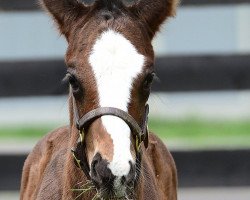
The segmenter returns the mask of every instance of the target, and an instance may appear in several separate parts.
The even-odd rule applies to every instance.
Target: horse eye
[[[145,90],[149,90],[154,79],[155,75],[154,71],[153,73],[148,74],[145,79],[144,81],[143,88]]]
[[[72,91],[74,94],[78,94],[80,91],[80,85],[78,81],[74,75],[68,73],[66,76],[66,78],[69,84],[71,85]]]

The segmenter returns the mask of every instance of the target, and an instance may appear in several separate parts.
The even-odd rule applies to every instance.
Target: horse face
[[[75,97],[80,117],[93,109],[101,107],[112,107],[120,109],[128,113],[141,125],[144,117],[145,108],[154,74],[153,61],[154,57],[148,34],[142,35],[144,30],[128,19],[126,26],[121,24],[124,18],[116,19],[119,23],[112,21],[103,19],[99,21],[100,26],[92,27],[96,23],[93,16],[93,24],[90,18],[88,24],[72,38],[69,39],[69,47],[66,56],[66,62],[69,66],[68,71],[77,81],[78,87],[74,95]],[[125,196],[133,188],[136,177],[136,162],[135,139],[129,127],[126,122],[119,118],[114,116],[102,116],[93,122],[86,131],[85,136],[87,158],[90,166],[90,176],[97,187],[102,191],[106,191],[103,195],[109,196],[113,193],[119,196]],[[89,38],[87,43],[84,38]],[[133,28],[133,32],[127,31]],[[72,90],[74,89],[74,81],[73,83]],[[82,47],[83,49],[77,49]]]
[[[154,0],[140,1],[126,7],[120,0],[97,0],[92,6],[87,6],[75,0],[44,0],[43,5],[52,15],[57,23],[61,32],[66,38],[68,42],[68,48],[65,59],[68,66],[68,77],[71,88],[71,93],[74,97],[79,114],[81,116],[94,109],[100,107],[111,107],[118,108],[128,113],[136,120],[138,124],[142,124],[145,108],[154,74],[153,68],[154,56],[151,41],[155,33],[166,17],[173,15],[176,4],[176,0]],[[99,190],[103,198],[113,197],[124,197],[129,195],[133,190],[133,184],[139,172],[136,170],[136,159],[135,140],[128,125],[120,118],[113,116],[102,116],[91,123],[85,131],[86,154],[90,170],[91,179]],[[72,105],[70,111],[71,114],[72,134],[77,134],[74,124]]]

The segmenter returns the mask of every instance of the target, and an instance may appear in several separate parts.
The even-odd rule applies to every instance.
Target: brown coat
[[[86,182],[86,178],[82,171],[80,170],[74,165],[72,156],[70,150],[70,136],[69,127],[62,127],[53,131],[40,140],[35,147],[26,160],[24,165],[22,177],[20,197],[21,200],[31,200],[35,199],[40,200],[47,200],[76,199],[77,194],[71,190],[80,182]],[[143,153],[142,160],[142,172],[136,191],[136,199],[149,200],[177,200],[177,178],[175,164],[171,155],[161,140],[153,134],[150,134],[149,141],[149,146],[147,150],[142,148]],[[77,199],[92,199],[95,192],[91,192]]]

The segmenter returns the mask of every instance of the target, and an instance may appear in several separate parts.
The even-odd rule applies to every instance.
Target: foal
[[[21,188],[21,200],[37,199],[52,200],[69,199],[110,199],[177,200],[177,182],[175,165],[171,155],[161,140],[153,134],[148,135],[147,126],[148,107],[147,103],[154,74],[154,54],[151,42],[159,27],[166,18],[174,15],[178,0],[140,0],[130,3],[120,0],[97,0],[89,6],[76,0],[43,0],[42,5],[54,19],[58,26],[60,31],[67,39],[68,47],[65,59],[68,68],[66,76],[70,86],[69,101],[70,125],[53,131],[39,141],[25,162],[23,170]]]

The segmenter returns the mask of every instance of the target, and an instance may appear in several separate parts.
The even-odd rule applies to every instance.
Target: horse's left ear
[[[133,11],[136,12],[142,20],[145,20],[149,27],[149,34],[150,34],[152,38],[158,30],[160,26],[164,21],[166,18],[175,16],[177,5],[178,7],[179,1],[180,0],[139,0],[130,7],[135,10]]]

